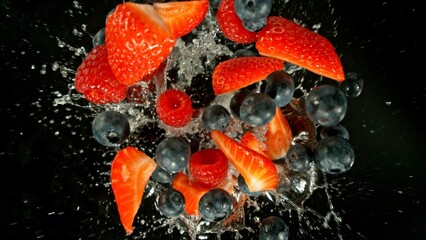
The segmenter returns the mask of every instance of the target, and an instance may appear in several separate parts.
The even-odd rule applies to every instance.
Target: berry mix
[[[359,73],[345,73],[334,47],[326,38],[281,16],[270,16],[272,0],[194,0],[190,1],[145,3],[123,2],[108,14],[105,27],[94,36],[92,49],[78,68],[75,77],[75,89],[93,105],[108,106],[124,103],[139,105],[152,110],[148,113],[155,122],[133,127],[124,111],[110,110],[98,112],[92,123],[93,138],[100,144],[118,149],[112,162],[110,175],[111,185],[122,225],[127,235],[133,233],[135,219],[148,183],[153,181],[166,187],[157,196],[156,207],[165,218],[188,218],[193,221],[216,223],[229,219],[235,209],[265,194],[281,193],[286,181],[296,173],[316,171],[326,174],[337,174],[347,172],[354,163],[355,154],[349,142],[349,132],[340,123],[346,115],[347,98],[357,97],[362,92],[363,80]],[[219,35],[241,47],[229,57],[210,64],[213,71],[195,75],[185,84],[173,84],[180,81],[169,58],[177,42],[184,39],[190,43],[191,34],[206,20],[217,22]],[[316,86],[301,97],[295,97],[296,86],[292,74],[285,71],[287,64],[292,64],[337,83]],[[289,228],[284,220],[275,215],[262,220],[259,229],[259,239],[288,239]],[[145,127],[152,132],[139,137],[138,145],[129,143],[129,137]],[[255,47],[252,51],[243,47],[251,44]],[[161,139],[150,139],[151,135],[161,136]],[[192,127],[196,131],[185,132]]]

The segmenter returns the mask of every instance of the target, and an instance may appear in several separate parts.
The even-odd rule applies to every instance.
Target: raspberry
[[[208,149],[200,150],[192,154],[192,155],[189,161],[189,172],[191,176],[193,181],[197,182],[201,186],[207,188],[211,188],[215,187],[222,182],[225,178],[227,174],[228,168],[228,161],[224,153],[219,149],[208,148]]]
[[[156,109],[159,119],[165,124],[174,127],[182,127],[186,125],[191,119],[193,111],[191,100],[189,96],[184,92],[179,90],[173,89],[168,89],[162,93],[159,97],[157,101]]]

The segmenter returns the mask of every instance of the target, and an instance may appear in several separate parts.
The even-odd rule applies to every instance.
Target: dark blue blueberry
[[[204,111],[201,119],[203,128],[207,130],[208,131],[216,130],[223,131],[226,129],[230,122],[230,115],[227,109],[221,105],[216,104],[218,105],[212,105],[206,108]]]
[[[165,170],[170,173],[175,173],[184,170],[187,166],[190,156],[191,152],[189,143],[184,139],[180,137],[168,137],[163,140],[160,143],[157,147],[155,153],[155,158],[158,165]]]
[[[355,157],[353,149],[350,144],[348,140],[340,137],[332,136],[323,139],[319,141],[315,147],[314,152],[314,156],[315,162],[319,169],[324,172],[328,174],[336,174],[343,173],[349,170],[353,165]]]
[[[202,196],[199,201],[198,206],[200,213],[201,217],[207,221],[213,222],[220,221],[227,218],[231,213],[233,209],[233,200],[228,192],[220,188],[215,188],[210,190]]]
[[[265,26],[267,17],[268,17],[272,7],[272,0],[235,0],[234,5],[235,11],[237,15],[242,21],[245,28],[250,31],[255,31],[259,30]]]
[[[245,97],[241,105],[239,114],[242,121],[252,126],[262,126],[268,123],[275,116],[276,110],[276,106],[272,99],[267,95],[263,93],[251,93]]]
[[[177,173],[170,173],[165,170],[159,166],[158,165],[152,174],[151,177],[156,181],[160,183],[171,183],[177,175]]]
[[[104,45],[105,43],[105,28],[100,29],[93,37],[92,40],[93,47],[100,46],[100,45]]]
[[[344,138],[348,140],[349,140],[349,133],[347,129],[341,124],[336,124],[338,125],[327,127],[321,127],[320,131],[320,135],[321,139],[323,139],[330,136],[336,136]]]
[[[246,49],[240,49],[236,51],[232,54],[230,58],[233,59],[233,58],[246,57],[251,57],[256,56],[258,55],[254,52],[250,50]]]
[[[336,125],[342,121],[345,116],[347,109],[347,99],[345,95],[338,88],[331,85],[322,85],[314,88],[309,92],[306,98],[305,103],[305,110],[308,117],[313,122],[322,126],[331,126]]]
[[[349,72],[345,74],[345,80],[339,83],[339,87],[342,92],[348,97],[353,98],[357,97],[361,94],[363,87],[364,83],[363,79],[360,74],[353,72]]]
[[[130,134],[130,127],[129,123],[127,119],[124,115],[119,112],[115,111],[106,111],[98,114],[94,119],[92,123],[92,132],[94,137],[97,142],[105,146],[110,147],[115,147],[122,143]]]
[[[311,149],[305,145],[300,143],[295,143],[297,144],[291,145],[286,154],[286,161],[287,165],[291,170],[299,172],[305,172],[309,170],[310,169],[310,165],[313,160],[313,154]]]
[[[163,191],[159,196],[157,200],[157,203],[160,213],[165,216],[169,218],[178,216],[183,213],[185,205],[185,203],[184,196],[178,191],[174,189],[168,189],[170,190]]]
[[[288,74],[282,71],[275,71],[267,76],[266,80],[266,84],[265,93],[272,98],[272,99],[278,107],[283,107],[289,103],[292,99],[295,91],[295,87],[293,78]]]
[[[230,101],[230,108],[232,115],[241,120],[240,115],[240,108],[242,104],[242,103],[247,95],[251,94],[251,92],[246,90],[241,90],[239,91],[233,95]]]
[[[289,233],[289,229],[286,223],[281,218],[274,216],[269,216],[262,221],[260,225],[259,238],[259,240],[287,240],[288,238]]]

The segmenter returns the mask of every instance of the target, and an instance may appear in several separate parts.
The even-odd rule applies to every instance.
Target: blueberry
[[[184,196],[178,191],[174,189],[168,189],[170,190],[163,191],[159,196],[157,200],[157,203],[160,213],[165,216],[169,218],[179,216],[184,211],[185,203]]]
[[[232,58],[245,57],[249,57],[256,56],[258,55],[254,52],[250,50],[246,49],[240,49],[236,51],[231,55],[231,57],[229,58],[234,59]]]
[[[233,116],[241,120],[240,113],[240,111],[241,105],[247,95],[248,95],[252,92],[245,90],[241,90],[239,91],[233,95],[230,101],[230,109]]]
[[[159,166],[158,165],[152,174],[151,177],[156,181],[160,183],[171,183],[177,175],[177,173],[170,173],[165,170]]]
[[[92,40],[93,47],[100,46],[100,45],[104,45],[105,43],[105,28],[100,29],[93,37]]]
[[[240,174],[238,177],[238,186],[243,193],[249,196],[257,196],[261,194],[261,192],[251,192],[248,187],[243,176]]]
[[[286,223],[281,218],[274,216],[269,216],[262,221],[260,225],[259,238],[259,240],[287,240],[288,238],[289,233],[289,229]]]
[[[309,170],[311,162],[313,161],[313,154],[311,149],[305,145],[300,143],[295,143],[297,144],[291,145],[286,154],[286,162],[288,167],[292,170],[298,172],[305,172]]]
[[[323,139],[330,136],[336,136],[344,138],[348,140],[349,140],[349,133],[347,129],[341,124],[336,124],[338,125],[327,127],[322,127],[320,130],[320,135],[321,139]]]
[[[130,125],[127,119],[124,115],[119,112],[115,111],[105,111],[98,114],[94,119],[92,123],[92,132],[94,137],[97,142],[105,146],[110,147],[115,147],[122,143],[130,134]]]
[[[213,222],[222,220],[227,218],[231,213],[233,209],[233,200],[228,192],[220,188],[215,188],[210,190],[203,195],[199,201],[198,206],[201,217],[207,221]]]
[[[240,116],[241,120],[248,124],[252,126],[262,126],[268,123],[275,116],[276,110],[276,106],[272,99],[267,95],[263,93],[251,93],[245,97],[241,105],[240,110]]]
[[[272,0],[235,0],[234,5],[235,11],[238,17],[242,20],[243,24],[246,23],[247,30],[251,31],[255,31],[260,30],[266,23],[266,19],[271,11],[272,5]],[[251,23],[255,23],[257,22],[264,22],[265,24],[249,24]]]
[[[224,131],[229,124],[230,122],[230,115],[227,109],[221,105],[211,105],[204,110],[202,117],[202,124],[203,128],[209,131],[215,130]]]
[[[261,29],[265,26],[267,22],[267,18],[257,18],[259,19],[252,20],[248,20],[242,21],[242,24],[245,29],[251,32],[255,32]]]
[[[355,155],[353,150],[348,140],[343,138],[334,136],[330,136],[319,141],[314,149],[314,159],[316,164],[320,170],[326,173],[331,174],[336,174],[343,173],[349,170],[352,166],[354,162]]]
[[[352,98],[358,97],[361,93],[363,88],[364,81],[360,74],[353,72],[349,72],[345,74],[345,79],[344,81],[339,83],[339,87],[346,96]]]
[[[278,107],[283,107],[289,103],[292,100],[295,89],[294,81],[292,77],[288,74],[282,71],[274,71],[267,76],[266,80],[266,84],[265,93],[272,98],[272,99]]]
[[[170,173],[175,173],[181,171],[187,167],[191,152],[189,143],[184,139],[180,137],[167,137],[159,143],[156,149],[155,153],[155,157],[157,164],[165,170]]]
[[[330,126],[337,125],[344,117],[346,113],[347,109],[347,99],[345,95],[338,88],[331,85],[322,85],[314,88],[309,92],[306,98],[305,103],[305,110],[308,117],[313,122],[322,126]]]

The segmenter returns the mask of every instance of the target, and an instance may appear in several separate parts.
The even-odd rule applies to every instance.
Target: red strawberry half
[[[111,170],[111,180],[112,188],[116,201],[121,222],[127,234],[131,234],[133,231],[132,223],[141,204],[144,191],[151,175],[157,166],[156,162],[144,153],[133,147],[127,147],[118,151],[112,163]]]
[[[344,80],[344,74],[342,65],[333,45],[324,37],[287,19],[276,16],[272,16],[268,18],[266,26],[258,33],[258,39],[256,43],[256,48],[261,55],[282,59],[300,66],[315,73],[335,80],[340,82]]]
[[[189,96],[184,92],[179,90],[173,89],[168,89],[162,93],[159,97],[157,101],[156,110],[159,118],[167,125],[174,127],[182,127],[186,125],[190,121],[192,117],[193,111],[191,100]]]
[[[115,103],[120,102],[126,98],[127,86],[120,84],[113,73],[108,63],[107,52],[105,45],[94,47],[86,57],[78,68],[75,76],[75,80],[74,84],[77,91],[83,94],[87,100],[93,103],[98,104]]]
[[[185,201],[185,212],[190,215],[199,215],[198,204],[199,201],[204,194],[209,191],[209,188],[206,188],[202,187],[195,183],[191,182],[188,176],[181,172],[180,171],[175,178],[172,183],[172,187],[182,193],[184,197]]]
[[[245,29],[240,18],[239,18],[235,12],[234,5],[234,0],[222,0],[218,6],[218,10],[216,16],[218,24],[221,30],[226,37],[231,40],[237,43],[243,44],[247,44],[252,43],[256,41],[257,33],[255,32],[251,32]]]
[[[276,108],[276,113],[274,117],[267,125],[267,131],[265,135],[266,139],[265,143],[267,148],[266,153],[270,159],[275,160],[285,157],[286,154],[291,145],[293,137],[292,131],[290,126],[288,122],[280,108]]]
[[[127,2],[118,5],[113,13],[107,18],[105,34],[106,38],[106,45],[108,49],[108,60],[112,70],[119,82],[125,85],[131,85],[143,79],[148,75],[154,72],[167,57],[171,52],[176,40],[162,19],[151,5]]]
[[[264,151],[266,150],[266,145],[260,141],[259,140],[252,132],[245,132],[241,138],[240,141],[241,144],[263,155],[267,156]]]
[[[182,1],[176,2],[158,3],[154,3],[153,5],[155,9],[164,21],[169,28],[173,34],[175,38],[181,37],[189,33],[201,23],[204,19],[208,10],[209,6],[209,0],[199,0],[197,1]]]
[[[219,149],[206,149],[200,150],[192,154],[189,163],[189,168],[190,176],[200,185],[207,188],[212,188],[217,186],[224,180],[227,175],[228,169],[228,160],[223,152]]]
[[[229,160],[241,174],[245,180],[250,191],[252,192],[272,190],[275,190],[278,184],[278,175],[277,170],[272,160],[257,152],[241,144],[219,131],[213,130],[210,134],[218,148],[222,150]]]
[[[240,57],[227,60],[220,63],[216,66],[213,72],[212,79],[213,90],[216,95],[232,92],[264,79],[272,72],[278,70],[282,70],[284,66],[284,61],[277,59],[266,57]]]

